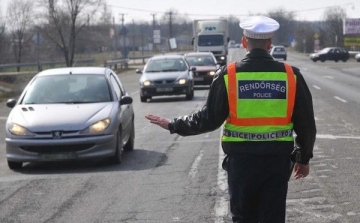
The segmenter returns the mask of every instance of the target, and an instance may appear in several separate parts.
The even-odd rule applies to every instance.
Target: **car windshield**
[[[212,57],[207,55],[201,55],[197,56],[186,56],[186,59],[190,66],[216,66],[216,63]]]
[[[156,72],[167,72],[171,71],[175,72],[179,71],[183,71],[187,70],[187,67],[184,60],[180,58],[175,58],[177,59],[159,59],[149,60],[146,66],[145,71],[145,72],[149,73]]]
[[[281,47],[275,47],[274,50],[274,52],[285,52],[285,48]]]
[[[330,51],[332,49],[330,48],[325,48],[320,51],[318,52],[321,53],[326,53]]]
[[[201,46],[219,46],[224,44],[223,36],[221,35],[200,35],[198,38],[198,45]]]
[[[111,97],[108,85],[105,76],[99,75],[54,75],[50,76],[40,76],[35,79],[28,88],[21,104],[38,104],[61,103],[90,103],[111,101]]]

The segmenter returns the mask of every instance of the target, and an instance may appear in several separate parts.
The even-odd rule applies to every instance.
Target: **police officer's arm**
[[[315,141],[316,135],[316,127],[315,123],[313,107],[312,98],[310,91],[304,79],[299,70],[295,68],[293,73],[297,74],[297,85],[295,102],[293,114],[293,118],[294,130],[297,135],[295,141],[300,146],[301,150],[301,159],[299,162],[306,165],[313,156],[313,149]]]
[[[217,72],[211,85],[206,103],[200,110],[190,115],[180,117],[176,118],[169,123],[169,129],[171,133],[176,133],[183,136],[194,135],[212,131],[220,127],[224,122],[228,116],[229,112],[227,93],[225,84],[223,76],[224,69],[223,67],[223,72],[220,68]]]

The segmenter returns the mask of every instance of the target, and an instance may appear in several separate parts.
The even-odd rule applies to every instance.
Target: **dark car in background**
[[[319,61],[324,62],[328,60],[337,62],[341,60],[341,61],[346,62],[349,58],[349,52],[344,49],[345,48],[337,47],[327,47],[318,52],[310,54],[310,59],[314,62],[315,62]]]
[[[136,69],[136,73],[142,74],[140,78],[140,98],[141,102],[145,102],[155,96],[185,95],[187,100],[191,100],[194,95],[194,83],[193,74],[196,68],[191,69],[189,65],[185,59],[183,55],[170,54],[168,55],[159,55],[151,57],[147,62],[143,70]]]
[[[24,162],[40,162],[78,160],[101,158],[110,158],[111,162],[118,164],[122,162],[123,150],[133,150],[135,134],[134,123],[134,113],[132,105],[132,99],[126,91],[116,73],[110,69],[99,67],[74,67],[70,68],[61,68],[45,70],[37,74],[28,84],[18,99],[11,99],[7,100],[7,106],[12,108],[6,123],[6,153],[9,169],[21,169]]]
[[[189,63],[190,67],[194,67],[197,69],[194,73],[194,84],[197,85],[209,85],[211,84],[216,71],[220,66],[219,64],[218,66],[216,59],[212,53],[210,52],[190,52],[183,55],[188,63]]]

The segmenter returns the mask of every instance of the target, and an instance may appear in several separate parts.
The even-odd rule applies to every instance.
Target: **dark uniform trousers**
[[[290,168],[290,158],[287,156],[266,156],[235,154],[230,154],[228,158],[226,165],[228,173],[228,180],[230,199],[230,210],[232,214],[233,222],[244,223],[285,223],[286,207],[286,199],[288,187],[288,180]]]

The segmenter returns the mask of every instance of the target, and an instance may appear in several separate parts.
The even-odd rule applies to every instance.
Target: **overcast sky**
[[[240,0],[106,0],[110,8],[115,19],[120,20],[120,14],[124,14],[125,23],[142,20],[143,21],[152,21],[152,14],[156,14],[156,19],[160,19],[166,11],[172,10],[182,14],[186,14],[192,19],[217,18],[221,16],[225,17],[232,15],[240,19],[244,16],[251,14],[263,14],[281,8],[287,11],[294,11],[297,20],[322,20],[324,11],[327,7],[336,6],[340,6],[347,11],[348,18],[360,18],[360,0],[295,0]],[[6,5],[12,0],[0,0],[0,5],[3,12],[1,16],[6,17]]]
[[[360,18],[360,0],[354,0],[350,1],[342,0],[261,0],[177,0],[130,0],[126,1],[114,0],[107,0],[108,4],[111,8],[115,18],[120,18],[119,14],[124,14],[125,22],[142,19],[145,20],[152,21],[152,14],[156,13],[156,18],[160,19],[164,12],[174,9],[181,14],[188,14],[191,19],[200,19],[232,15],[240,19],[242,17],[250,14],[256,14],[260,13],[265,14],[270,11],[281,8],[287,11],[294,11],[297,20],[321,20],[325,9],[332,6],[340,6],[345,9],[349,18]]]

